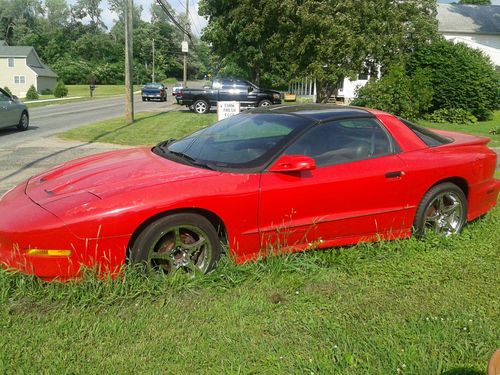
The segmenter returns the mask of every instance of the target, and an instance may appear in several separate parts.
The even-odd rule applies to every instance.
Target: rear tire
[[[442,183],[431,188],[423,197],[417,209],[414,220],[413,226],[415,236],[419,238],[423,237],[427,231],[433,231],[438,235],[446,237],[451,235],[460,233],[466,223],[467,217],[467,199],[463,191],[456,185],[452,183]]]
[[[190,272],[201,272],[206,274],[214,269],[221,253],[221,244],[215,228],[205,217],[194,214],[179,213],[158,219],[145,228],[139,235],[130,250],[130,263],[135,264],[143,264],[146,269],[154,269],[170,275],[180,269]]]
[[[209,112],[210,108],[210,107],[207,101],[203,99],[199,99],[195,101],[193,105],[194,111],[199,114],[205,114]]]
[[[29,116],[27,112],[28,111],[23,111],[20,118],[17,128],[20,131],[24,131],[28,129],[29,125]]]
[[[146,98],[142,97],[142,101],[145,102],[146,100]]]

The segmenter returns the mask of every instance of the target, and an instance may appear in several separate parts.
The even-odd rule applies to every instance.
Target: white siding
[[[6,86],[11,90],[12,94],[24,98],[29,88],[33,84],[36,88],[37,86],[36,74],[26,65],[26,58],[14,58],[14,67],[8,67],[8,57],[0,57],[0,87],[4,88]],[[15,83],[15,76],[25,76],[25,83]]]

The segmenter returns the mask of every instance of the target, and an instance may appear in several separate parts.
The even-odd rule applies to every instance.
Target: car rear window
[[[441,145],[450,143],[454,140],[440,135],[426,128],[417,125],[407,120],[399,118],[401,121],[421,139],[427,146],[432,147],[440,146]]]

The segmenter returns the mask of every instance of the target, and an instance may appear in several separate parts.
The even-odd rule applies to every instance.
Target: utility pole
[[[132,35],[133,25],[133,0],[125,0],[125,12],[124,16],[125,26],[125,98],[125,118],[126,124],[130,124],[134,122],[134,112],[133,89],[133,39]]]
[[[184,59],[183,82],[183,87],[187,87],[187,52],[188,51],[184,52]],[[185,5],[186,13],[186,21],[185,30],[189,32],[189,0],[186,0],[186,7]],[[184,40],[183,38],[185,45],[187,42],[187,35],[188,34],[184,33]]]
[[[152,44],[152,52],[153,56],[152,67],[152,81],[154,84],[155,80],[155,42],[153,37]]]

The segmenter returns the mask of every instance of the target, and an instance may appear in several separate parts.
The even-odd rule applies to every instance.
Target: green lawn
[[[179,138],[200,128],[216,122],[216,114],[210,114],[201,116],[193,113],[179,112],[170,112],[168,113],[150,113],[137,115],[138,121],[133,125],[125,127],[123,118],[104,121],[64,133],[60,136],[66,139],[85,141],[92,141],[134,145],[151,144],[170,138]],[[444,129],[452,131],[458,131],[490,137],[493,140],[489,143],[489,147],[500,147],[500,134],[489,134],[489,130],[500,125],[500,111],[496,111],[492,120],[469,125],[445,124],[437,124],[426,121],[418,121],[421,125],[438,129]]]
[[[500,209],[497,208],[485,218],[469,225],[461,236],[446,239],[431,237],[423,241],[407,240],[277,257],[238,266],[224,258],[212,275],[191,278],[181,274],[168,279],[158,275],[141,276],[128,269],[124,278],[114,282],[90,279],[72,284],[45,284],[29,277],[0,272],[0,373],[69,373],[269,374],[483,374],[489,357],[500,344],[499,275]]]
[[[216,121],[216,114],[211,114],[201,115],[189,112],[168,112],[166,113],[140,113],[136,115],[136,123],[129,125],[125,125],[123,118],[114,119],[100,122],[87,126],[68,131],[60,135],[63,139],[84,141],[87,142],[100,142],[121,144],[128,145],[151,145],[170,138],[178,138],[211,124]]]
[[[500,134],[490,134],[489,131],[496,127],[500,127],[500,111],[495,111],[492,120],[488,121],[484,121],[473,124],[466,125],[452,124],[438,124],[427,121],[422,120],[417,122],[421,125],[434,128],[452,131],[456,131],[479,135],[486,136],[492,139],[490,143],[489,142],[489,147],[500,147]]]
[[[57,100],[58,101],[28,103],[27,107],[32,108],[50,105],[57,105],[71,102],[87,100],[91,99],[88,85],[65,85],[68,89],[68,94],[67,98],[76,97],[81,97],[77,99]],[[125,85],[96,85],[96,88],[94,92],[93,98],[102,98],[125,94]],[[55,99],[54,95],[39,95],[39,100],[51,99]],[[134,85],[133,89],[136,91],[140,90],[141,86],[139,85]],[[23,99],[23,101],[28,101],[27,99]]]

